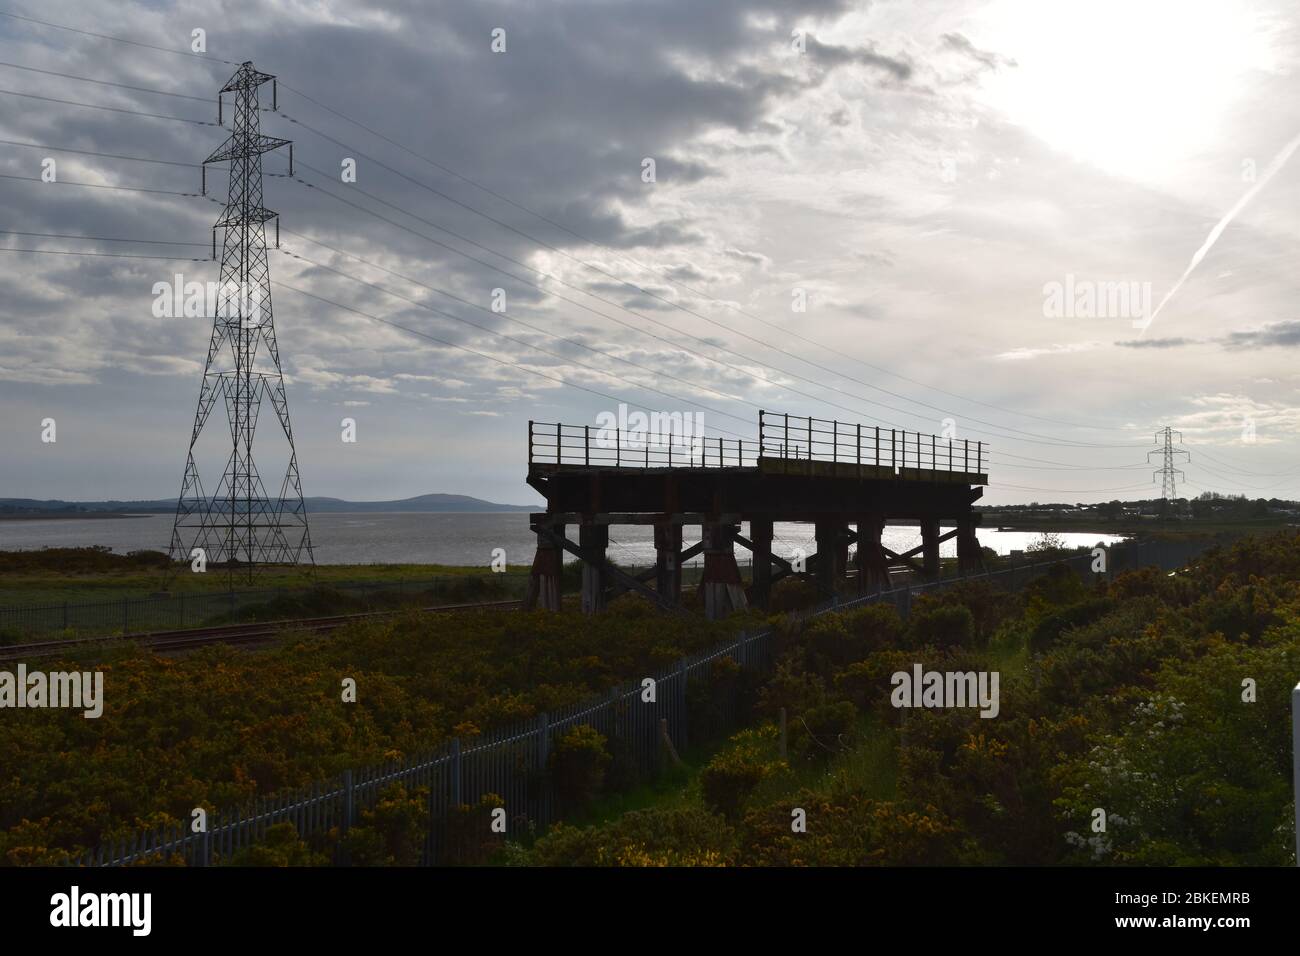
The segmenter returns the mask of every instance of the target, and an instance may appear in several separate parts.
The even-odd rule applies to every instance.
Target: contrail
[[[1226,228],[1239,213],[1285,164],[1300,146],[1300,134],[1298,134],[1272,159],[1254,185],[1245,193],[1213,228],[1203,244],[1192,257],[1188,266],[1180,278],[1163,298],[1150,317],[1142,327],[1138,337],[1142,337],[1146,330],[1211,249]]]

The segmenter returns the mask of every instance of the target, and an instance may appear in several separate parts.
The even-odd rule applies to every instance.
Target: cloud
[[[995,71],[1004,66],[1011,67],[1017,67],[1015,59],[1008,58],[995,53],[978,49],[966,36],[956,32],[944,34],[941,39],[943,48],[961,53],[987,69]]]
[[[1197,344],[1197,340],[1184,337],[1168,337],[1156,339],[1143,339],[1120,341],[1115,343],[1119,347],[1138,349],[1163,349],[1178,348],[1190,345]]]
[[[1244,349],[1277,347],[1290,348],[1300,346],[1300,320],[1288,320],[1269,324],[1257,329],[1232,332],[1225,336],[1221,340],[1225,348],[1236,350]]]
[[[847,65],[865,66],[888,74],[898,81],[908,80],[913,74],[913,65],[905,60],[880,54],[872,46],[856,47],[838,46],[822,42],[810,34],[805,37],[805,44],[807,55],[828,70]]]

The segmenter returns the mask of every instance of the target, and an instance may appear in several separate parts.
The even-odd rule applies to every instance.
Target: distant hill
[[[495,503],[467,496],[446,494],[427,494],[405,499],[385,501],[351,501],[330,497],[310,497],[305,499],[308,513],[371,512],[428,512],[451,513],[523,512],[539,510],[540,505],[516,505]],[[105,512],[120,513],[169,513],[175,510],[177,501],[168,499],[123,501],[116,500],[77,502],[13,498],[0,498],[0,516],[9,515],[44,514],[58,515]]]

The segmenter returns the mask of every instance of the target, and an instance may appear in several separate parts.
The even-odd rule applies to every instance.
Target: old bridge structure
[[[960,573],[979,570],[980,555],[972,506],[987,485],[985,444],[911,432],[759,411],[759,441],[711,437],[667,438],[660,432],[635,432],[581,425],[530,422],[528,483],[545,497],[548,509],[530,516],[538,542],[525,606],[559,609],[561,567],[566,553],[581,561],[583,611],[594,614],[620,593],[636,591],[667,610],[681,610],[683,562],[703,554],[701,587],[707,616],[714,619],[750,605],[766,608],[773,583],[795,574],[814,580],[827,595],[853,577],[860,594],[887,587],[892,571],[909,571],[929,581],[940,576],[940,544],[954,538]],[[638,574],[617,567],[607,557],[611,525],[652,525],[657,559],[654,567]],[[800,569],[772,551],[775,522],[807,522],[815,528],[816,551]],[[920,525],[922,545],[902,554],[881,544],[885,522],[899,519]],[[752,580],[747,589],[734,554],[737,544],[752,553]],[[683,530],[699,527],[698,541]],[[851,567],[849,546],[857,546]]]

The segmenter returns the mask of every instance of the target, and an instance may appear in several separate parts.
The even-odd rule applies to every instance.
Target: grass
[[[92,549],[50,549],[46,551],[0,553],[0,606],[98,602],[167,594],[228,592],[229,580],[224,568],[211,568],[202,574],[192,572],[187,563],[171,571],[160,554],[149,563],[114,554],[85,554]],[[487,568],[432,564],[351,564],[317,566],[313,573],[295,567],[266,567],[258,570],[252,584],[237,581],[236,590],[303,590],[363,584],[392,587],[411,587],[437,579],[487,577],[493,573]],[[502,573],[502,578],[523,580],[529,572],[527,565],[518,565]]]

